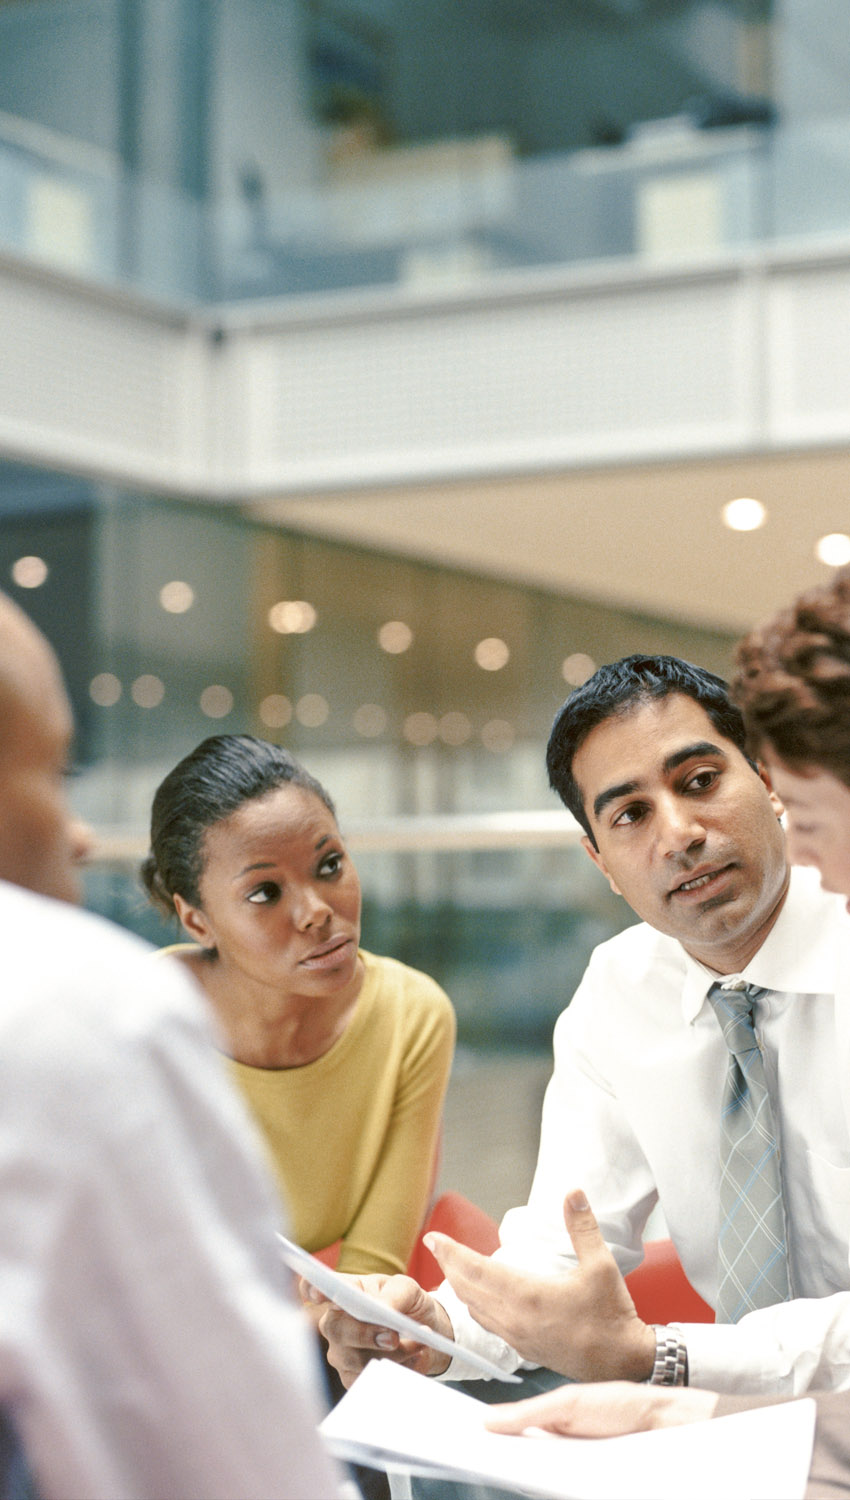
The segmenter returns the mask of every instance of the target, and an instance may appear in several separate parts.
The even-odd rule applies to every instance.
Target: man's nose
[[[662,803],[659,809],[660,836],[664,855],[677,855],[697,844],[703,842],[705,837],[705,828],[693,805],[682,799],[671,797]]]

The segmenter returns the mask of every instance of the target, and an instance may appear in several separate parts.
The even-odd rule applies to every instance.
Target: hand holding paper
[[[284,1261],[289,1268],[330,1299],[318,1322],[319,1331],[328,1341],[328,1358],[339,1372],[344,1384],[349,1387],[370,1360],[380,1355],[424,1374],[442,1373],[455,1355],[483,1374],[506,1380],[515,1380],[478,1355],[462,1349],[453,1342],[451,1322],[440,1304],[407,1276],[354,1278],[340,1275],[279,1234]]]

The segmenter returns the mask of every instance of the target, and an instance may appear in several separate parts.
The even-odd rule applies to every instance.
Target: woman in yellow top
[[[178,917],[192,943],[168,949],[201,981],[221,1022],[234,1073],[270,1149],[295,1240],[314,1252],[340,1240],[339,1270],[355,1273],[403,1271],[427,1209],[456,1027],[449,999],[434,981],[392,959],[374,956],[359,948],[361,897],[359,879],[339,833],[333,803],[323,788],[285,749],[243,734],[209,737],[171,771],[153,798],[150,851],[142,875],[154,903]]]

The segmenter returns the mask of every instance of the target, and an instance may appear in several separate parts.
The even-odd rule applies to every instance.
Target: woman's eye
[[[342,854],[337,852],[326,857],[322,862],[320,866],[320,874],[324,876],[332,876],[337,874],[341,870],[344,857]]]
[[[280,892],[280,888],[278,884],[274,882],[265,882],[253,890],[248,894],[247,899],[251,904],[267,904],[278,899]]]

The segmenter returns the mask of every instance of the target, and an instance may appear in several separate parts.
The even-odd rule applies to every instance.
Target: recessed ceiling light
[[[312,692],[304,695],[298,700],[295,709],[295,715],[297,719],[305,728],[317,728],[324,724],[328,717],[330,709],[327,700],[319,693]]]
[[[731,529],[742,532],[756,530],[766,522],[767,512],[765,507],[758,499],[743,497],[731,501],[724,505],[721,513],[724,524]]]
[[[49,572],[48,564],[39,556],[27,555],[17,559],[12,566],[11,573],[13,580],[19,587],[30,589],[38,588],[45,582]]]
[[[264,724],[270,728],[282,728],[290,722],[292,715],[292,706],[290,701],[285,695],[273,693],[264,697],[259,706],[259,715]]]
[[[820,561],[831,567],[840,567],[850,562],[850,536],[843,533],[831,533],[820,538],[815,547],[815,553]]]
[[[105,672],[96,675],[89,684],[89,695],[98,706],[107,707],[114,706],[120,699],[122,692],[122,686],[120,681],[113,673]]]
[[[484,670],[491,671],[501,670],[506,664],[510,656],[510,649],[502,639],[491,637],[479,641],[474,652],[474,658],[478,666]]]
[[[405,622],[396,620],[384,622],[378,631],[378,641],[382,649],[389,654],[401,654],[409,648],[413,640],[413,632]]]
[[[304,600],[284,600],[278,602],[269,609],[267,618],[272,629],[281,634],[299,634],[308,632],[316,625],[317,613],[313,605]]]
[[[585,653],[578,652],[570,655],[563,661],[561,669],[562,675],[565,681],[572,686],[581,686],[596,670],[596,665],[593,659]]]
[[[195,598],[194,591],[187,582],[180,580],[173,580],[163,585],[159,593],[159,602],[164,611],[174,614],[181,614],[186,612],[192,607]]]
[[[209,718],[224,718],[232,711],[234,704],[233,694],[226,686],[219,684],[211,684],[202,691],[199,700],[201,710]]]
[[[387,713],[381,705],[373,703],[363,703],[355,710],[352,721],[356,732],[366,738],[374,738],[384,733],[387,727],[388,720]]]
[[[436,718],[430,712],[420,711],[408,715],[404,722],[403,731],[404,738],[414,746],[421,747],[429,745],[436,739],[438,732],[438,726]]]
[[[131,695],[135,703],[140,707],[148,709],[157,707],[163,700],[165,689],[161,679],[152,674],[143,674],[135,679],[131,687]]]

